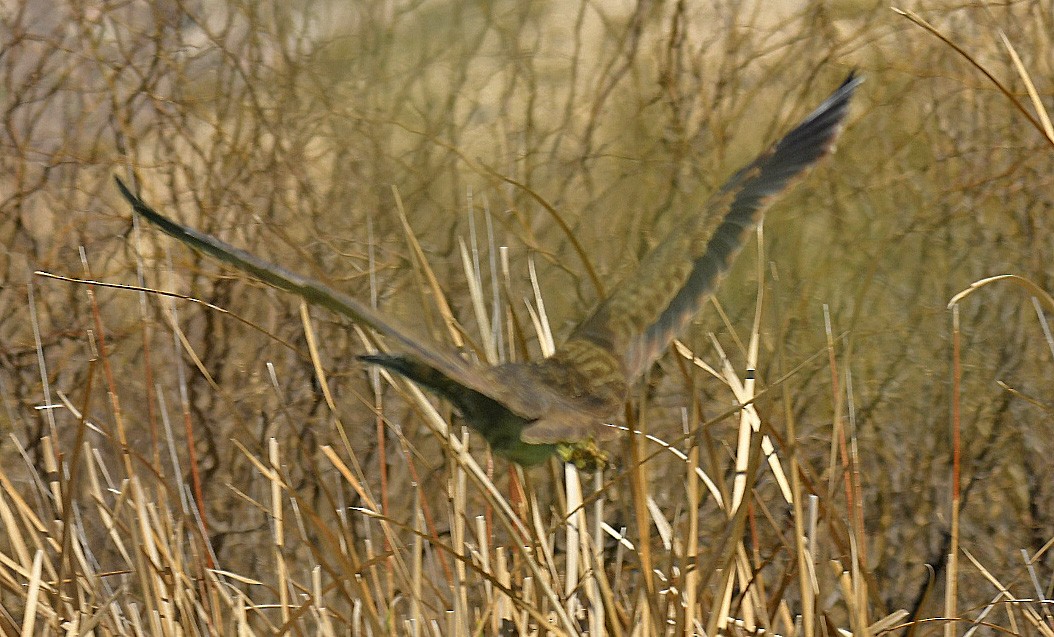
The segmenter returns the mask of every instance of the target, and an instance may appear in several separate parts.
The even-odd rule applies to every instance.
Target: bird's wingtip
[[[133,201],[137,199],[131,192],[120,177],[114,173],[113,177],[116,184],[121,193],[124,197],[130,201]]]
[[[850,85],[857,86],[864,82],[864,77],[857,68],[852,68],[843,82],[841,86],[844,87]]]

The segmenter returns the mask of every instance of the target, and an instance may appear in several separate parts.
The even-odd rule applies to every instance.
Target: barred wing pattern
[[[749,231],[755,227],[767,205],[797,177],[832,151],[848,110],[849,101],[861,80],[851,74],[840,87],[792,131],[749,164],[737,172],[708,201],[702,214],[692,215],[676,226],[643,260],[639,269],[622,283],[574,330],[568,342],[583,340],[620,354],[625,376],[631,382],[641,375],[692,320],[742,247]]]

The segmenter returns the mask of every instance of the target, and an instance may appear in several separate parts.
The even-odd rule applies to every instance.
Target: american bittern
[[[540,463],[555,452],[586,469],[604,463],[604,454],[595,448],[595,441],[610,438],[614,429],[604,424],[616,419],[631,384],[649,367],[698,312],[772,199],[808,168],[832,151],[847,113],[849,102],[860,80],[852,75],[792,131],[736,173],[709,199],[701,213],[686,215],[642,261],[637,271],[620,283],[572,332],[552,356],[536,362],[484,366],[470,363],[452,349],[399,327],[362,302],[158,214],[117,179],[118,187],[137,213],[169,235],[272,286],[291,292],[377,331],[397,353],[360,356],[360,360],[393,371],[451,401],[470,426],[483,435],[493,450],[524,466]]]

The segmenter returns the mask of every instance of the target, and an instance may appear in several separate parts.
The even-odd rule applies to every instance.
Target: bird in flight
[[[691,321],[729,267],[769,203],[802,173],[832,151],[847,114],[849,102],[861,79],[851,73],[844,83],[789,133],[731,176],[697,213],[686,215],[643,259],[638,269],[614,288],[572,332],[552,356],[533,362],[488,366],[469,362],[450,347],[423,338],[389,320],[368,305],[322,283],[266,261],[214,237],[172,221],[154,210],[116,178],[118,188],[135,212],[167,234],[274,287],[296,294],[311,304],[327,308],[379,333],[393,352],[358,356],[361,361],[396,373],[450,401],[467,423],[484,437],[494,451],[523,466],[539,464],[554,454],[588,471],[604,466],[607,458],[595,443],[613,437],[617,429],[605,425],[616,420],[632,385]]]

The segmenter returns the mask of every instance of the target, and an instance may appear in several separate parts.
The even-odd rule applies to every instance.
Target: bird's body
[[[563,458],[589,469],[604,461],[593,442],[610,438],[615,430],[604,425],[615,420],[632,384],[695,316],[761,216],[766,204],[795,178],[832,150],[859,80],[852,76],[790,133],[734,175],[709,199],[702,214],[687,215],[643,260],[638,270],[617,286],[570,335],[552,356],[536,362],[483,366],[471,364],[449,348],[421,338],[393,324],[370,307],[319,282],[298,275],[205,234],[173,222],[153,210],[117,180],[122,193],[138,213],[170,235],[266,282],[373,328],[399,353],[362,356],[363,361],[389,369],[450,400],[470,426],[481,433],[494,450],[523,465],[539,464],[558,450]]]

